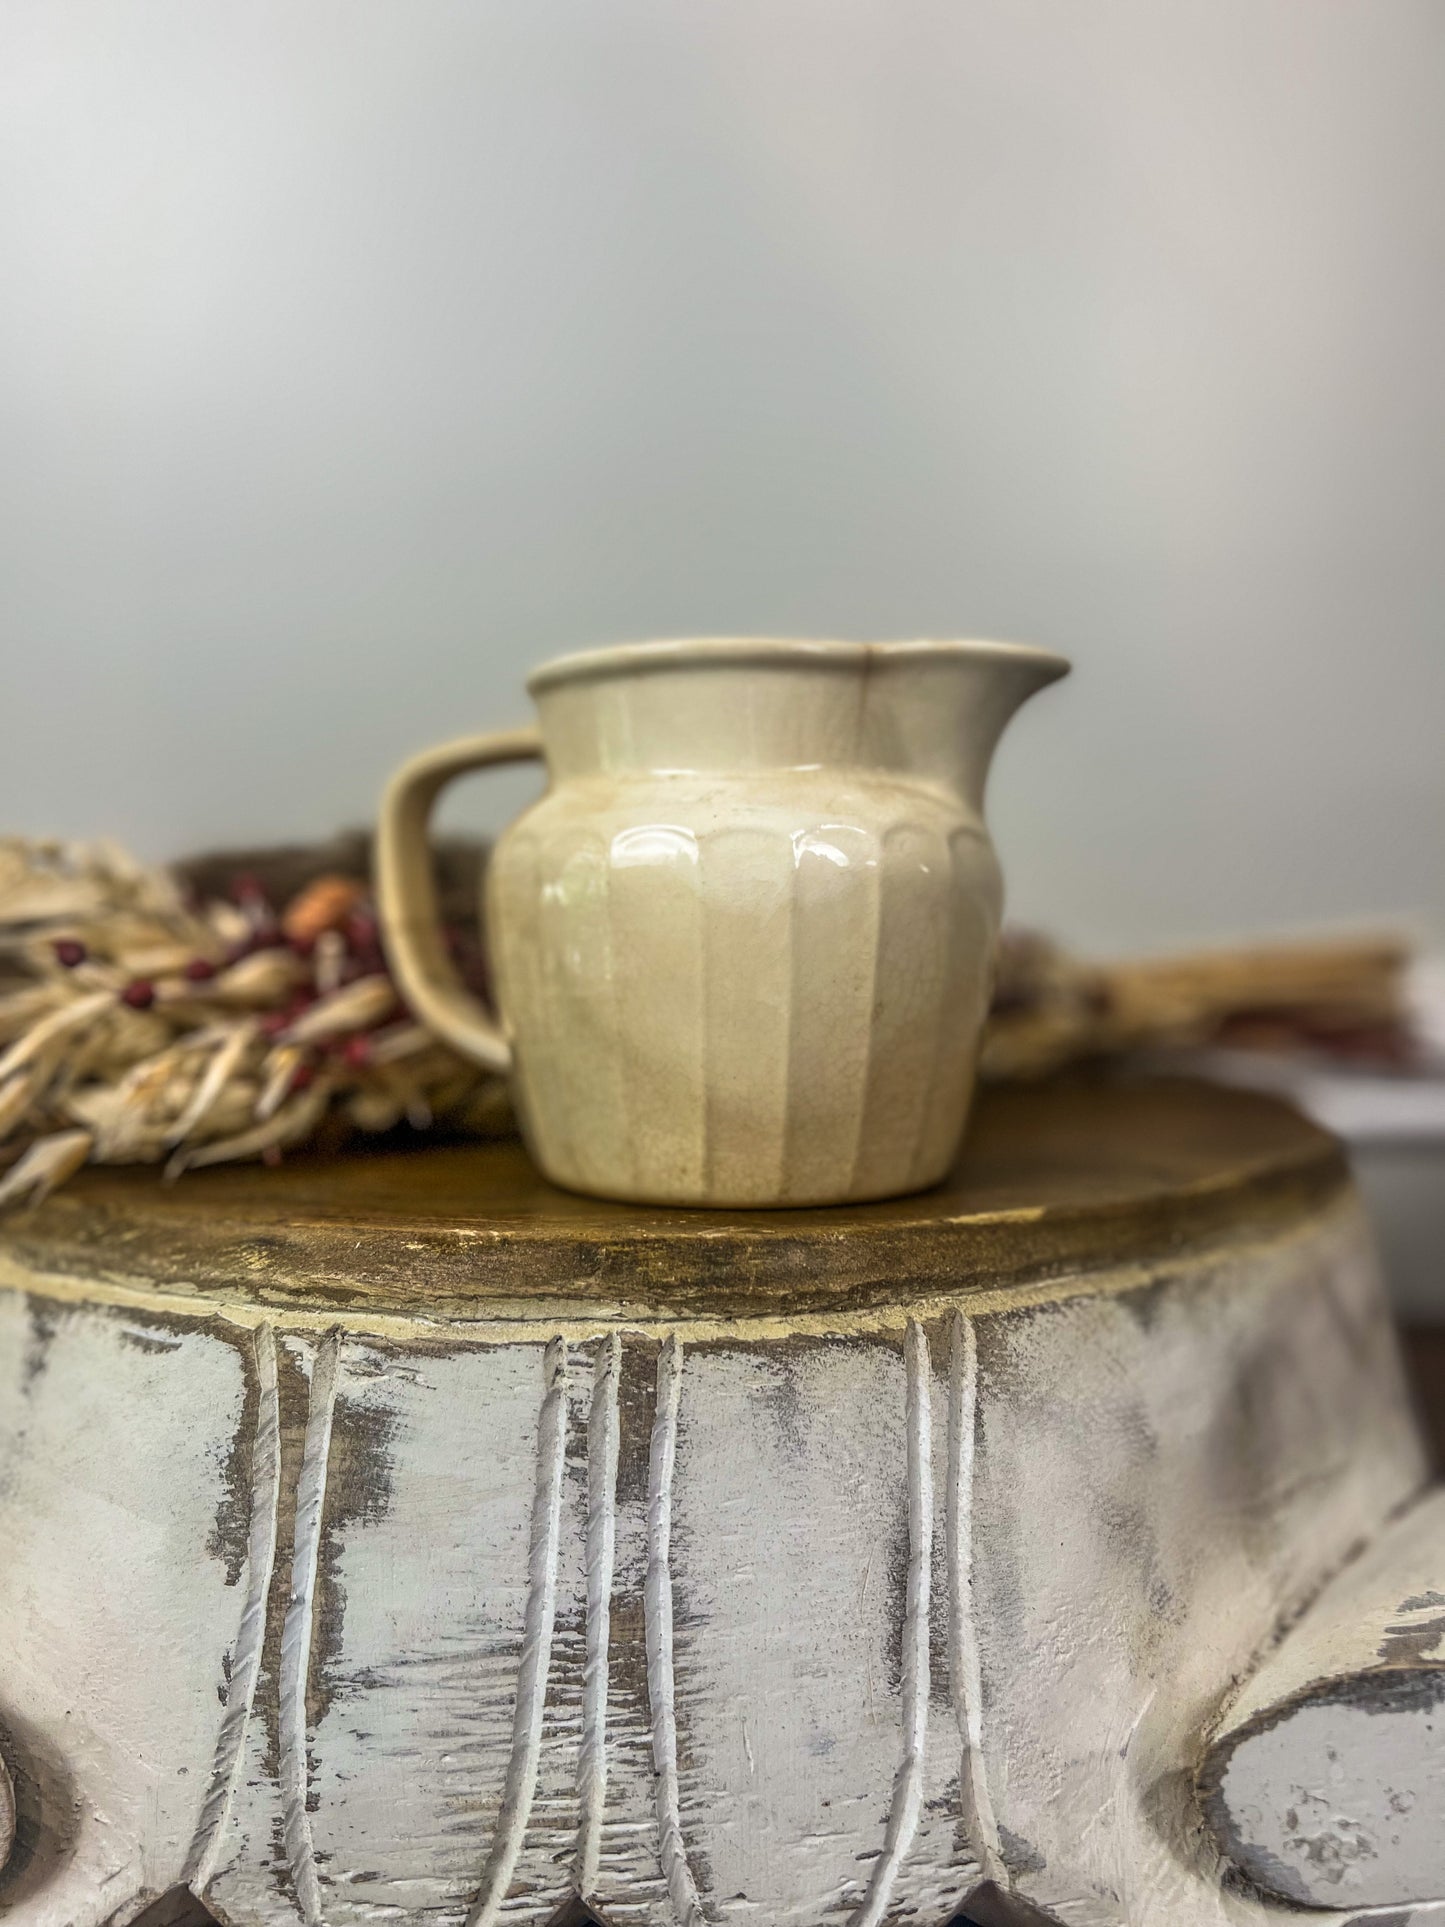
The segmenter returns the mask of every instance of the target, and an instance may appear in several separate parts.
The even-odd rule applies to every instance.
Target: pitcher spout
[[[982,816],[988,773],[998,741],[1010,719],[1028,698],[1070,672],[1069,659],[1047,650],[1019,644],[972,640],[875,644],[870,707],[875,720],[874,739],[886,759],[954,789],[977,816]]]

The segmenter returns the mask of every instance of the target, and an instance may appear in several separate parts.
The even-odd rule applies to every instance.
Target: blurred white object
[[[1213,1078],[1283,1095],[1348,1143],[1356,1176],[1373,1219],[1395,1308],[1407,1322],[1445,1324],[1445,958],[1431,958],[1411,965],[1409,993],[1417,1030],[1425,1045],[1425,1068],[1408,1074],[1353,1069],[1319,1060],[1241,1050],[1215,1050],[1200,1054],[1197,1067]]]

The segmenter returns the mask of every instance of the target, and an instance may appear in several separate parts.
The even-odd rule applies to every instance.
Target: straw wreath
[[[459,1058],[408,1016],[386,969],[367,886],[358,877],[323,873],[277,905],[254,878],[240,877],[229,896],[189,898],[171,872],[142,866],[114,844],[0,840],[0,1160],[12,1159],[0,1178],[0,1206],[37,1202],[85,1163],[164,1163],[168,1178],[198,1166],[250,1158],[272,1159],[303,1142],[443,1123],[458,1129],[493,1129],[503,1097],[498,1082]]]

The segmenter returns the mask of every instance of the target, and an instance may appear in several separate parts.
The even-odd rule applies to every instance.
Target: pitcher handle
[[[375,878],[379,918],[385,951],[405,1001],[423,1023],[459,1053],[485,1068],[504,1075],[511,1071],[512,1053],[498,1023],[463,985],[443,943],[428,835],[431,812],[443,787],[467,771],[544,757],[539,730],[529,727],[462,740],[428,750],[410,760],[391,778],[381,802],[375,857]]]

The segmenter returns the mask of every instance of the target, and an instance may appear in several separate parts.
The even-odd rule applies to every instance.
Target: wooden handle
[[[452,964],[443,941],[428,836],[431,812],[441,790],[459,775],[477,769],[543,757],[540,732],[530,727],[463,740],[431,749],[407,762],[389,782],[381,803],[375,859],[375,877],[381,929],[387,956],[405,1001],[424,1024],[464,1056],[490,1070],[505,1074],[511,1069],[511,1050],[497,1023],[465,987]]]

